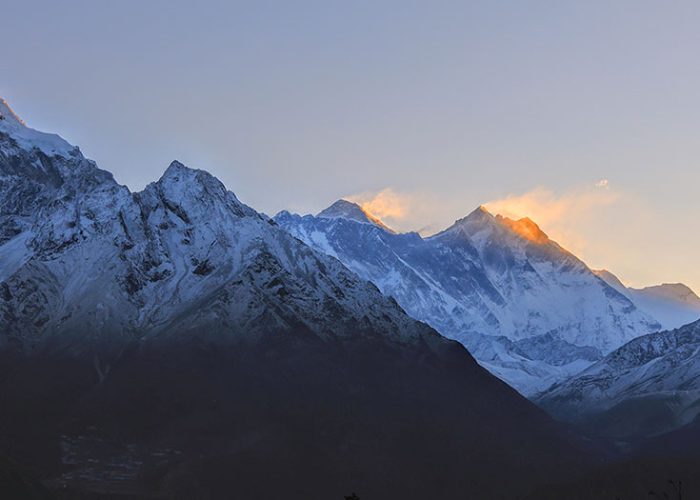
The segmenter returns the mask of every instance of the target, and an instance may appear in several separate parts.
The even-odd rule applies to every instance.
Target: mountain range
[[[528,218],[509,219],[480,207],[434,236],[397,232],[357,204],[341,199],[315,216],[281,212],[272,219],[244,204],[214,176],[173,161],[158,180],[139,192],[130,191],[61,137],[31,129],[0,99],[0,408],[0,494],[21,491],[34,498],[340,498],[356,490],[362,498],[590,498],[616,494],[639,495],[647,475],[695,469],[700,441],[700,298],[683,283],[629,288],[608,270],[594,270],[553,240]]]
[[[513,498],[550,479],[569,477],[592,461],[592,448],[478,364],[464,347],[409,316],[396,301],[337,260],[293,237],[277,223],[242,203],[213,176],[173,161],[159,180],[133,193],[60,137],[29,129],[2,100],[0,107],[0,408],[0,449],[18,463],[31,468],[42,483],[70,498],[147,498],[338,498],[353,491],[369,498]],[[446,233],[438,238],[462,269],[471,264],[458,259],[472,248]],[[485,269],[461,279],[472,298],[487,287]],[[467,324],[471,308],[458,311],[451,302],[439,311],[455,311],[455,324]],[[502,317],[485,313],[474,318],[474,326],[493,323]],[[391,235],[408,248],[420,240],[414,235]],[[550,324],[548,318],[532,322],[532,332],[540,332]],[[514,316],[503,330],[513,336],[518,322]],[[484,305],[504,301],[494,289]],[[391,236],[376,220],[364,225]],[[613,291],[622,309],[630,307],[627,299]],[[575,341],[578,335],[564,331],[561,342]],[[634,320],[646,325],[647,318],[635,312]],[[600,347],[610,343],[600,336]]]
[[[658,300],[650,290],[633,290],[610,278],[612,274],[591,270],[586,264],[552,240],[530,218],[515,220],[492,214],[481,206],[445,230],[426,238],[414,233],[396,234],[353,202],[340,200],[315,216],[302,216],[283,211],[275,216],[275,221],[305,243],[338,259],[360,276],[373,282],[387,295],[392,296],[410,314],[465,345],[482,365],[525,395],[531,396],[581,371],[613,350],[638,336],[660,330],[663,324],[654,317],[658,312],[666,323],[677,324],[700,317],[700,300],[686,286],[687,294],[667,294]]]

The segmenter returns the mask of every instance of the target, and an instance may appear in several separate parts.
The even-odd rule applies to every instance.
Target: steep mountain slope
[[[161,178],[138,194],[130,192],[61,139],[27,129],[3,103],[0,125],[0,402],[0,448],[20,462],[32,465],[51,485],[139,497],[152,493],[173,498],[334,498],[354,490],[373,498],[454,498],[467,492],[478,497],[512,498],[553,474],[568,474],[585,462],[574,439],[540,410],[481,368],[462,347],[406,315],[398,304],[332,258],[315,251],[244,204],[211,175],[173,162]]]
[[[615,351],[571,379],[556,385],[536,398],[539,404],[557,416],[570,420],[586,423],[597,432],[619,438],[629,439],[656,435],[690,423],[700,412],[700,320],[675,330],[646,335],[633,340]]]
[[[632,300],[639,308],[659,321],[664,329],[673,329],[700,319],[700,298],[687,286],[681,283],[656,285],[638,289],[626,287],[618,278],[607,270],[593,271],[609,284]]]
[[[491,214],[481,207],[439,234],[425,239],[414,233],[393,234],[367,218],[342,216],[347,213],[362,214],[360,207],[350,210],[346,201],[341,200],[317,216],[300,216],[281,211],[274,219],[293,235],[317,249],[337,258],[361,276],[373,282],[386,294],[392,296],[414,317],[426,322],[445,335],[464,343],[482,365],[525,394],[532,394],[583,369],[604,354],[637,336],[658,329],[658,323],[637,309],[631,301],[593,274],[584,263],[552,241],[529,218],[516,221]],[[331,218],[325,216],[328,211],[337,214]]]

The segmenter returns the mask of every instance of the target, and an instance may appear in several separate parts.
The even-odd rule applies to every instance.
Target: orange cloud
[[[574,189],[558,194],[544,187],[539,187],[522,194],[507,196],[501,199],[491,201],[484,204],[489,211],[514,219],[528,217],[533,220],[553,239],[575,253],[584,251],[588,244],[582,236],[581,228],[595,223],[595,218],[600,216],[602,209],[615,203],[620,199],[620,194],[611,189],[609,181],[603,179],[592,186]]]
[[[392,228],[401,232],[410,231],[416,231],[425,236],[447,227],[451,222],[465,214],[462,199],[450,199],[420,190],[399,191],[389,187],[377,191],[370,191],[348,196],[344,198],[359,204],[365,211],[378,218]]]
[[[546,187],[537,187],[524,193],[512,194],[483,204],[491,211],[513,219],[530,218],[551,238],[582,259],[593,268],[608,268],[626,282],[638,287],[661,282],[685,282],[700,291],[700,274],[695,266],[689,266],[687,262],[693,262],[695,248],[694,231],[679,232],[676,224],[668,224],[649,202],[632,191],[618,189],[607,179],[603,178],[584,186],[579,186],[558,192]],[[463,217],[483,201],[478,199],[465,200],[461,195],[446,196],[421,190],[403,191],[387,188],[381,190],[357,194],[345,198],[356,202],[394,229],[401,231],[417,230],[425,237],[447,227],[456,219]],[[684,227],[695,228],[697,224],[693,213],[678,213],[678,218]],[[679,258],[668,259],[669,242],[674,242],[674,252]],[[648,265],[651,258],[655,265]]]
[[[530,218],[553,239],[574,253],[583,252],[589,247],[585,236],[586,229],[596,224],[604,209],[617,202],[621,194],[613,189],[608,179],[602,179],[588,186],[571,189],[558,193],[544,187],[538,187],[521,194],[513,194],[484,204],[489,211],[515,220],[526,217]],[[365,210],[391,227],[400,231],[417,230],[425,236],[445,228],[453,221],[469,212],[473,207],[465,205],[462,199],[446,199],[430,193],[416,191],[402,192],[389,187],[376,191],[369,191],[345,197],[357,203]]]
[[[378,192],[366,192],[346,197],[348,200],[359,204],[363,209],[379,219],[402,219],[407,216],[410,206],[409,196],[395,192],[392,188],[386,188]]]

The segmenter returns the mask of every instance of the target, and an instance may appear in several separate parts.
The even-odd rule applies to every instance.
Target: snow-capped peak
[[[177,189],[175,186],[179,185],[190,190],[194,189],[198,191],[205,190],[211,195],[217,195],[220,199],[233,194],[228,191],[222,182],[208,172],[201,170],[189,167],[176,160],[172,161],[157,183],[162,186],[166,186],[170,189]]]
[[[479,231],[492,227],[495,218],[483,205],[478,207],[464,217],[456,220],[452,225],[432,236],[433,239],[439,239],[448,235],[456,235],[469,236]]]
[[[493,214],[491,214],[485,206],[481,205],[466,216],[456,221],[455,224],[464,223],[470,223],[492,221],[494,218]]]
[[[516,220],[498,214],[494,215],[483,205],[478,207],[466,216],[458,220],[446,230],[436,235],[437,238],[451,234],[461,234],[471,238],[478,234],[486,236],[501,235],[500,237],[510,238],[514,237],[518,240],[524,240],[528,243],[533,243],[539,245],[544,245],[552,242],[536,223],[526,216]]]
[[[13,140],[22,148],[28,150],[36,148],[48,156],[59,156],[68,157],[73,156],[79,152],[78,148],[73,146],[56,134],[51,134],[40,132],[26,126],[25,122],[11,109],[8,103],[4,99],[0,98],[0,135],[7,135]]]
[[[360,222],[373,224],[385,230],[393,233],[394,231],[384,224],[380,219],[376,217],[356,203],[340,199],[327,208],[318,213],[316,217],[325,218],[341,218]]]
[[[10,107],[6,100],[0,98],[0,121],[6,121],[7,124],[26,126],[23,120],[18,117]]]
[[[483,205],[481,205],[474,210],[473,210],[471,214],[470,215],[482,214],[487,215],[492,215],[490,211]]]
[[[217,179],[207,172],[205,171],[189,167],[174,159],[169,165],[160,178],[159,182],[176,182],[191,178],[199,180],[207,179],[221,184]]]
[[[316,217],[331,218],[342,218],[364,222],[370,222],[369,218],[363,209],[356,203],[341,199],[335,202],[330,206],[318,213]]]
[[[231,212],[238,216],[251,215],[255,212],[239,201],[233,192],[227,190],[223,183],[206,171],[188,167],[178,161],[172,161],[158,181],[148,186],[144,192],[144,198],[147,192],[158,192],[157,197],[164,203],[184,221],[189,223],[191,218],[206,220],[224,207],[227,212]],[[201,206],[207,206],[206,210],[202,212]]]

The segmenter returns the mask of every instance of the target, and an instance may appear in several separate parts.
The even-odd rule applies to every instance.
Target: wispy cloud
[[[577,188],[558,193],[544,187],[538,187],[522,194],[510,195],[500,199],[490,201],[484,204],[490,211],[509,217],[529,217],[544,225],[548,225],[588,216],[598,209],[612,204],[619,200],[621,194],[611,189],[608,180],[601,180],[591,187]]]
[[[680,260],[666,258],[670,242],[675,242],[675,252],[688,254],[684,261],[692,262],[694,257],[694,231],[679,232],[676,225],[669,225],[649,204],[647,200],[627,189],[621,189],[608,179],[603,178],[559,191],[546,186],[539,186],[522,193],[516,193],[486,202],[476,199],[468,201],[457,195],[448,197],[420,190],[402,191],[389,187],[384,189],[347,196],[381,219],[389,226],[400,231],[416,230],[422,234],[429,235],[447,227],[456,219],[462,217],[482,203],[492,212],[516,219],[523,217],[530,217],[553,239],[595,268],[602,267],[610,269],[626,282],[638,287],[659,282],[686,281],[700,290],[700,278],[694,267],[683,267]],[[685,227],[698,227],[693,213],[679,213],[677,217]],[[654,255],[654,265],[649,265],[650,255]]]
[[[605,178],[586,186],[582,186],[558,192],[543,186],[536,187],[524,193],[513,194],[483,203],[491,212],[515,219],[528,217],[533,220],[554,239],[573,251],[580,250],[586,245],[581,229],[595,222],[603,210],[621,199],[622,193],[612,188],[610,181]],[[355,202],[393,228],[404,231],[409,230],[416,230],[424,234],[430,234],[446,227],[457,218],[464,216],[477,206],[464,206],[464,199],[446,199],[435,194],[417,191],[401,191],[388,187],[377,191],[369,191],[346,196],[348,200]]]
[[[390,227],[400,231],[416,231],[424,235],[432,234],[443,228],[463,214],[462,200],[450,200],[432,193],[417,190],[411,191],[400,191],[390,187],[375,191],[368,191],[347,196],[344,198],[357,203],[370,213],[381,220]]]
[[[364,192],[348,196],[347,199],[356,203],[373,215],[385,221],[396,220],[402,220],[406,218],[411,209],[412,201],[410,195],[403,193],[399,193],[391,188],[386,188],[379,191],[371,192]]]
[[[584,238],[584,229],[594,223],[609,206],[620,202],[623,194],[611,188],[610,182],[605,178],[591,185],[571,189],[558,193],[544,187],[537,187],[525,193],[509,195],[503,198],[490,201],[484,204],[489,211],[511,218],[529,217],[533,220],[554,239],[575,253],[584,251],[589,243]]]

